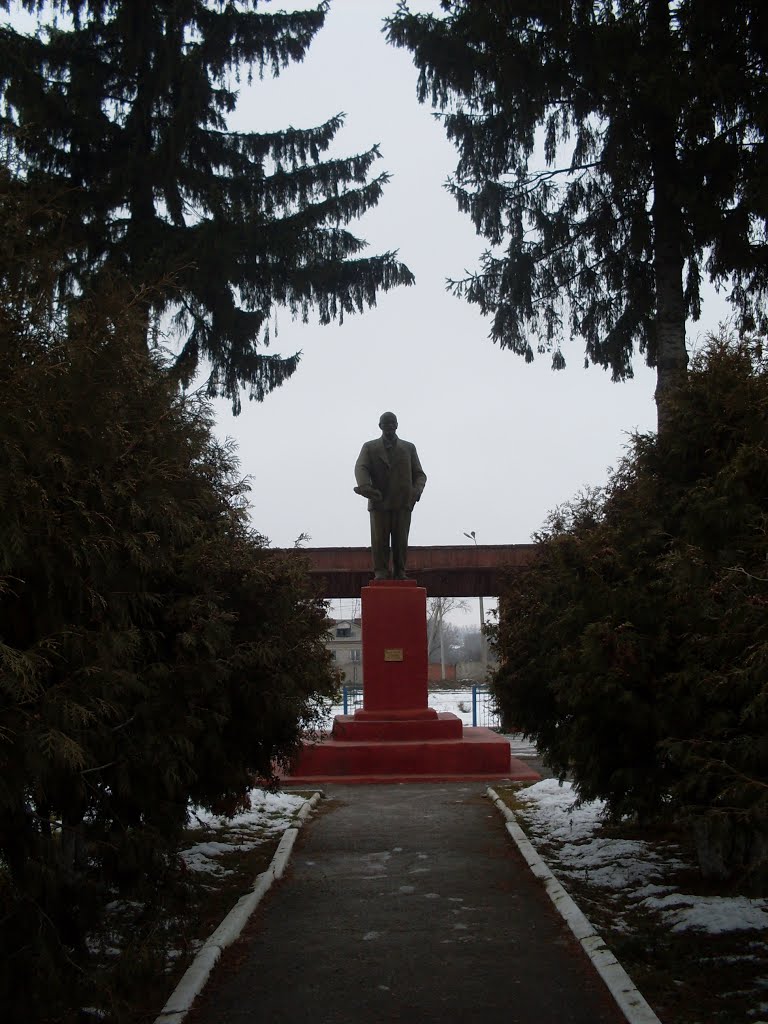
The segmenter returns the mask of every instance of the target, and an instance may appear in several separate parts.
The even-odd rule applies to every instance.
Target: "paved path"
[[[188,1018],[187,1024],[432,1024],[492,1024],[625,1024],[624,1019],[516,849],[481,783],[328,787],[318,814],[302,831],[286,875],[256,911],[241,940],[229,950]]]

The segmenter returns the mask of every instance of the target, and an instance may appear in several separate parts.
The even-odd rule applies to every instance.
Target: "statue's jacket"
[[[381,501],[368,500],[368,511],[384,511],[412,507],[413,501],[419,498],[427,480],[419,460],[415,445],[399,438],[391,445],[385,444],[384,439],[380,438],[364,443],[355,466],[355,475],[358,487],[373,486],[384,495]]]

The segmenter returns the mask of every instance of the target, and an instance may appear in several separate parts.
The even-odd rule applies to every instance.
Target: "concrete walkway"
[[[259,906],[240,941],[229,949],[187,1019],[187,1024],[449,1024],[490,1024],[625,1024],[624,1018],[510,840],[500,815],[485,796],[484,782],[328,787],[315,819],[304,827],[285,877]]]

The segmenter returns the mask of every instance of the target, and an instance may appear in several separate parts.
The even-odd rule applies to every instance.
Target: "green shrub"
[[[275,763],[287,760],[337,683],[324,647],[325,605],[311,589],[302,561],[275,553],[249,525],[246,484],[239,479],[234,451],[212,435],[210,410],[200,398],[182,396],[160,362],[145,352],[141,304],[129,301],[116,283],[61,309],[14,280],[12,254],[2,250],[0,268],[6,295],[0,319],[0,720],[0,1000],[12,1019],[42,1019],[86,983],[86,932],[97,923],[105,902],[128,893],[158,894],[174,868],[173,851],[191,799],[208,806],[240,800],[258,775],[270,777]]]
[[[625,459],[602,491],[581,496],[552,513],[540,535],[535,563],[507,579],[494,637],[502,663],[493,685],[504,716],[531,735],[559,774],[571,773],[580,797],[606,799],[609,813],[647,818],[668,815],[689,820],[698,840],[702,869],[709,874],[738,877],[759,885],[766,874],[768,845],[768,728],[766,524],[768,520],[768,366],[758,346],[714,338],[692,363],[689,380],[676,399],[672,423],[662,446],[654,436],[634,436]]]

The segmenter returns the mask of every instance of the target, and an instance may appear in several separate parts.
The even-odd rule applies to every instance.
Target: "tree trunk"
[[[441,676],[443,681],[445,681],[446,675],[445,649],[444,636],[443,603],[440,607],[439,629],[441,669]]]
[[[662,438],[669,423],[672,400],[675,392],[685,381],[688,359],[685,341],[685,313],[682,283],[683,260],[680,253],[679,236],[665,228],[664,223],[667,219],[663,213],[656,215],[657,203],[655,199],[654,204],[654,218],[656,241],[655,252],[656,308],[656,343],[657,383],[655,393],[658,435]]]
[[[652,164],[654,194],[652,212],[654,235],[654,269],[656,296],[655,325],[657,384],[655,393],[658,435],[662,439],[669,422],[671,401],[675,392],[685,380],[688,361],[685,339],[686,316],[683,289],[683,256],[682,219],[678,190],[679,170],[676,151],[676,102],[674,97],[658,89],[649,106],[648,130]],[[649,0],[649,48],[659,63],[669,63],[672,59],[672,43],[668,0]]]

